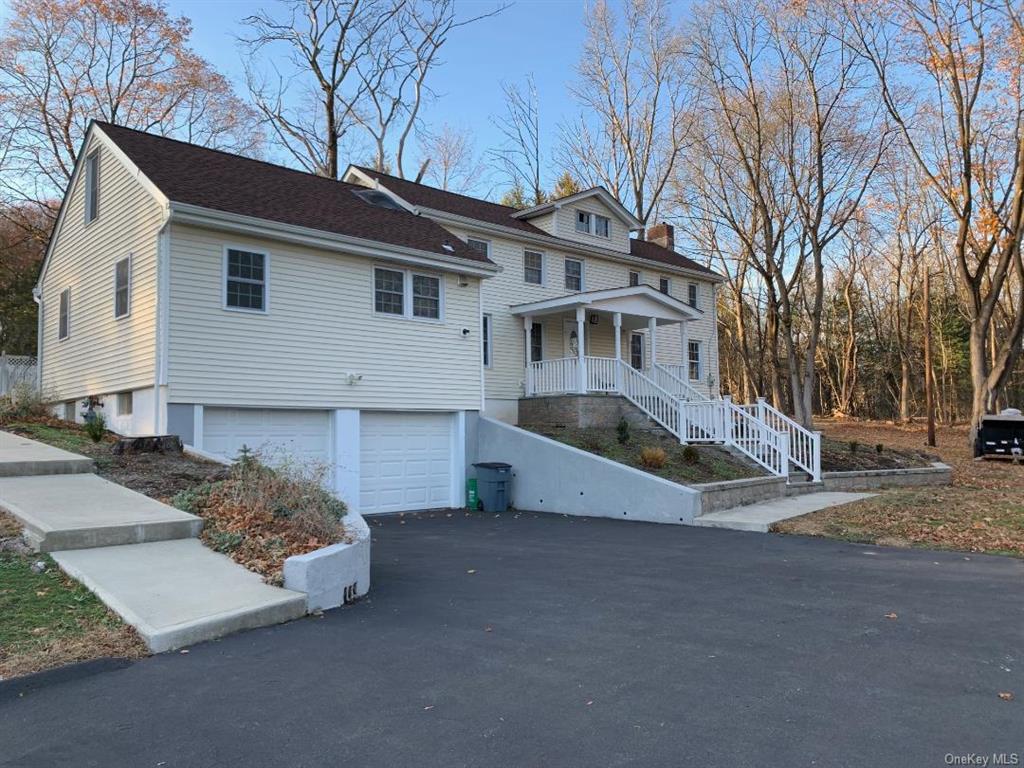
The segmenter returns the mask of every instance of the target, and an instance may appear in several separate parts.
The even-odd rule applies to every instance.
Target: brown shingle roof
[[[553,236],[526,221],[511,217],[518,209],[443,190],[396,177],[366,167],[354,166],[364,174],[378,182],[385,188],[412,205],[428,208],[545,237]],[[699,272],[718,277],[717,273],[682,255],[652,242],[631,238],[630,243],[630,253],[636,257],[667,265]]]
[[[375,206],[353,193],[366,188],[291,169],[98,121],[97,125],[130,158],[146,177],[172,201],[393,245],[490,264],[490,260],[435,222],[408,212]]]

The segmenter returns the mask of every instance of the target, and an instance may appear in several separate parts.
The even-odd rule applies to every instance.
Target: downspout
[[[165,211],[157,237],[156,266],[156,325],[154,387],[154,432],[159,435],[165,434],[167,429],[167,410],[166,395],[168,355],[169,267],[170,227],[171,211],[169,205]]]
[[[43,349],[42,351],[43,331],[43,310],[42,291],[40,285],[36,284],[33,288],[32,293],[33,299],[38,306],[37,315],[37,345],[36,356],[37,360],[36,369],[36,390],[41,396],[42,390],[41,383],[42,379]]]

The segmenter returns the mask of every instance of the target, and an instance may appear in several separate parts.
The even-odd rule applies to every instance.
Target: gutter
[[[485,263],[394,245],[293,225],[182,203],[170,202],[169,219],[180,223],[235,232],[243,235],[267,237],[326,250],[419,266],[438,267],[468,275],[487,278],[503,270],[494,263]]]

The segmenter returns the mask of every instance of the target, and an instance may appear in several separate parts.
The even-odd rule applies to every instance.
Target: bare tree
[[[881,7],[845,1],[842,8],[849,24],[849,40],[873,67],[879,96],[936,197],[941,201],[955,228],[950,250],[970,328],[969,346],[972,392],[972,441],[983,415],[994,405],[1021,355],[1024,332],[1024,264],[1021,253],[1021,237],[1024,230],[1024,97],[1021,46],[1024,24],[1019,3],[975,0],[899,0]]]
[[[3,195],[16,211],[30,204],[46,213],[45,221],[53,221],[56,200],[66,185],[90,119],[95,118],[235,151],[252,152],[259,146],[259,132],[252,130],[252,111],[235,96],[228,82],[187,46],[192,26],[186,18],[170,18],[162,3],[145,0],[111,0],[101,3],[83,3],[72,0],[16,0],[0,35],[0,134],[10,138],[0,177]]]
[[[684,76],[683,37],[672,23],[667,0],[626,0],[621,17],[610,8],[606,0],[599,0],[584,10],[587,35],[578,70],[578,82],[571,89],[583,111],[579,119],[561,130],[560,163],[588,186],[603,185],[615,195],[644,223],[657,214],[662,194],[687,143],[691,123],[690,96]]]
[[[465,193],[477,186],[485,171],[484,165],[475,153],[472,134],[469,130],[456,128],[446,123],[437,134],[428,134],[420,138],[420,148],[425,169],[424,178],[442,189],[459,193]]]
[[[491,119],[504,138],[502,145],[487,152],[510,188],[510,194],[519,202],[529,206],[542,204],[546,199],[542,178],[544,160],[542,155],[539,101],[533,74],[526,76],[525,86],[507,82],[502,84],[505,101],[505,114]]]

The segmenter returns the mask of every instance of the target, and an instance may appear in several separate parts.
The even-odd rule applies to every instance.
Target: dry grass
[[[664,467],[667,461],[667,453],[663,448],[657,447],[644,447],[640,453],[640,462],[645,468],[654,469],[660,469]]]
[[[949,487],[908,488],[884,490],[872,498],[785,521],[777,526],[781,532],[825,536],[860,542],[950,549],[1024,556],[1024,467],[998,461],[975,461],[969,445],[967,427],[939,427],[937,434],[937,448],[925,447],[925,428],[923,424],[901,425],[879,422],[827,420],[820,423],[820,427],[830,439],[841,441],[857,441],[866,446],[882,443],[889,447],[910,451],[931,450],[953,468],[952,483]]]
[[[334,543],[351,540],[342,522],[347,509],[343,502],[324,490],[322,481],[325,468],[315,467],[283,466],[273,470],[253,458],[245,458],[232,466],[225,479],[201,485],[178,494],[171,502],[179,508],[202,517],[205,521],[202,536],[204,543],[264,577],[270,583],[281,584],[284,560],[291,556],[306,553]]]
[[[63,574],[48,556],[25,552],[23,547],[9,541],[20,536],[20,524],[6,513],[0,512],[0,592],[0,679],[37,672],[71,663],[106,657],[138,658],[147,654],[145,645],[132,628],[126,625],[83,586]],[[44,571],[36,573],[31,566],[40,560],[47,565]]]

